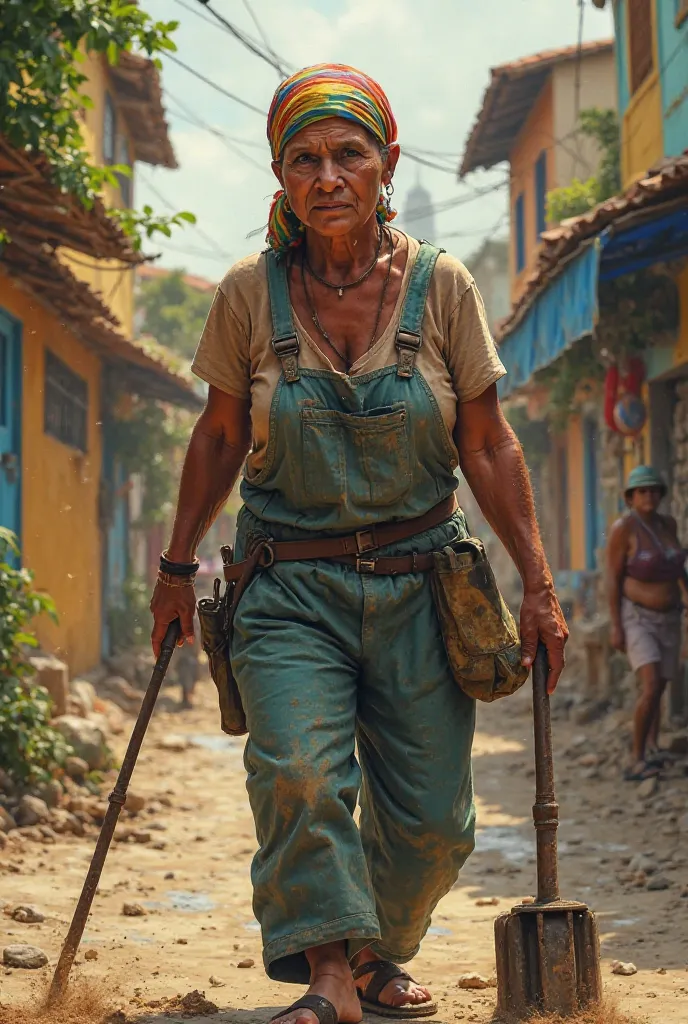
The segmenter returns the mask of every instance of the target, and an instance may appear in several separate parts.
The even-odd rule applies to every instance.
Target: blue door
[[[22,374],[21,347],[21,328],[19,322],[0,309],[0,525],[10,529],[19,537],[21,522],[20,478],[21,458],[21,396]]]

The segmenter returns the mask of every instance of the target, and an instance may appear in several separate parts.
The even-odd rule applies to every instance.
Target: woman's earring
[[[283,206],[284,211],[287,213],[291,212],[291,208],[289,204],[288,198],[285,191],[284,195]]]
[[[387,212],[388,220],[392,220],[393,213],[391,205],[391,198],[395,192],[393,182],[389,182],[385,187],[385,191],[386,197],[384,201],[385,206]]]

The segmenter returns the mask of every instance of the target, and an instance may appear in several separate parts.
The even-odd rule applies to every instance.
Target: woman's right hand
[[[621,652],[625,652],[626,648],[625,635],[622,627],[619,623],[612,627],[611,636],[611,644],[614,649]]]
[[[153,650],[156,658],[160,655],[161,645],[166,633],[169,624],[178,617],[182,628],[176,645],[183,646],[184,642],[193,643],[194,637],[194,616],[196,608],[195,586],[177,586],[171,587],[158,580],[155,587],[150,605],[150,609],[154,617],[154,625],[151,636]]]

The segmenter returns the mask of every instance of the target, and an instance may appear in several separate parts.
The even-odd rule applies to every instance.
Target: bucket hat
[[[657,471],[652,466],[641,465],[633,468],[629,474],[625,489],[625,495],[627,496],[634,490],[638,488],[659,488],[664,496],[667,491],[666,483]]]

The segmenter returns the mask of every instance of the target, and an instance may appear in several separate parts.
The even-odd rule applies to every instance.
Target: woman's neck
[[[367,222],[355,231],[339,236],[326,236],[318,234],[307,227],[305,240],[307,260],[312,268],[321,276],[333,281],[344,281],[366,270],[374,260],[379,247],[380,233],[380,226],[374,214]]]

